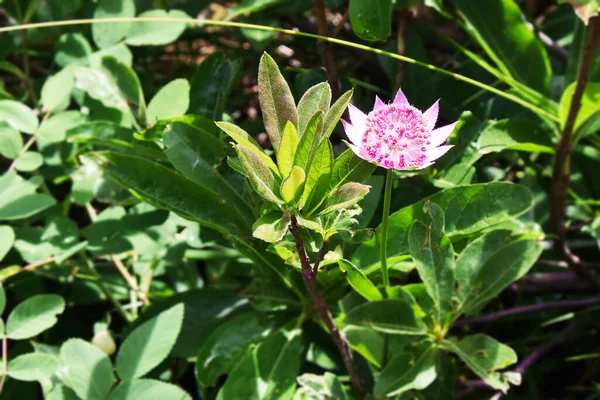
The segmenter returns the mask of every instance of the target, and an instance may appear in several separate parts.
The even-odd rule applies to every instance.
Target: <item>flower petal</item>
[[[360,148],[352,143],[346,142],[346,143],[355,154],[359,157],[366,160],[366,158],[361,155]]]
[[[376,109],[380,107],[385,105],[385,104],[377,95],[376,97],[374,107],[374,109]]]
[[[458,122],[456,122],[451,124],[438,128],[432,131],[431,135],[431,139],[430,139],[432,147],[436,147],[444,143],[454,130]]]
[[[426,168],[434,164],[434,162],[427,162],[422,165],[415,168],[413,169],[416,170],[421,170]]]
[[[367,115],[362,112],[362,111],[352,104],[349,104],[348,110],[349,112],[351,123],[356,127],[357,127],[361,128],[365,126]]]
[[[431,149],[428,150],[426,154],[427,158],[425,162],[428,163],[432,162],[438,159],[450,150],[453,146],[451,145],[444,145],[446,146],[442,146]]]
[[[439,101],[438,99],[423,115],[423,116],[427,122],[427,127],[430,131],[434,129],[435,124],[437,121],[439,110]]]
[[[359,144],[363,135],[363,131],[362,130],[357,128],[353,125],[342,119],[342,123],[346,134],[349,140],[352,144]]]
[[[409,103],[406,97],[403,93],[401,89],[399,89],[395,97],[393,102],[394,104],[409,105]]]

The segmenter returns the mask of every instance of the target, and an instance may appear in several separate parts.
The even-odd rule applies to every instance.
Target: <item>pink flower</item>
[[[391,104],[385,104],[377,97],[372,111],[366,115],[354,105],[349,104],[349,111],[351,123],[342,120],[346,134],[350,142],[350,146],[354,153],[366,161],[375,163],[387,169],[405,170],[426,168],[447,152],[453,146],[447,145],[441,146],[455,129],[456,123],[433,129],[438,117],[439,100],[424,113],[409,104],[404,94],[399,90]]]

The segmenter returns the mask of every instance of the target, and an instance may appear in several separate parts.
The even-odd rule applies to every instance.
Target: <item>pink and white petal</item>
[[[438,128],[432,131],[431,136],[430,142],[431,142],[430,146],[436,147],[444,143],[453,132],[458,122],[456,122],[451,124]]]
[[[416,170],[421,170],[426,168],[434,164],[434,162],[427,162],[422,165],[415,168],[413,169]]]
[[[426,152],[427,158],[425,162],[427,163],[429,162],[433,162],[438,159],[450,150],[453,146],[451,145],[445,145],[447,146],[442,146],[431,149],[430,149]]]
[[[385,105],[385,104],[377,95],[375,101],[374,105],[374,109],[376,109],[380,107]]]
[[[348,145],[353,152],[359,157],[367,161],[371,161],[366,158],[365,158],[364,154],[361,154],[361,149],[357,146],[353,144],[349,143],[348,144]]]
[[[367,115],[362,112],[362,111],[352,104],[349,104],[348,110],[349,112],[351,123],[356,127],[362,128],[364,127],[366,123]]]
[[[427,126],[428,130],[432,131],[437,121],[439,110],[439,101],[438,99],[423,115],[423,116],[427,122]]]
[[[395,97],[393,102],[394,104],[409,105],[409,103],[406,97],[403,93],[401,89],[399,89]]]
[[[342,123],[346,134],[349,140],[352,144],[357,144],[361,142],[361,139],[363,135],[363,130],[359,129],[353,125],[342,119]]]

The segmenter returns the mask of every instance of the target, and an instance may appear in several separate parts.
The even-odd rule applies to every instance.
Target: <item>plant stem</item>
[[[386,174],[385,183],[384,199],[382,221],[381,228],[380,251],[380,255],[381,267],[384,290],[390,286],[390,282],[387,261],[387,233],[391,199],[391,194],[393,183],[393,169],[388,169]]]
[[[7,339],[6,334],[3,333],[2,342],[2,376],[0,379],[0,395],[2,392],[3,388],[7,375],[7,366],[8,362],[7,355],[8,357],[7,346]]]
[[[299,228],[295,217],[292,217],[290,229],[294,237],[298,254],[300,259],[302,270],[302,274],[307,286],[313,302],[316,309],[329,331],[341,355],[345,365],[349,373],[352,384],[361,399],[364,399],[366,393],[364,389],[362,380],[355,365],[349,343],[335,324],[334,320],[325,300],[319,290],[318,287],[315,273],[311,267],[303,240],[299,233]]]
[[[600,277],[588,270],[577,256],[572,253],[566,244],[566,232],[565,223],[571,172],[570,163],[575,123],[581,107],[581,102],[594,60],[594,55],[600,40],[600,15],[590,19],[590,35],[585,47],[583,58],[563,133],[557,147],[550,191],[550,223],[552,232],[557,236],[554,242],[554,250],[559,258],[565,260],[570,268],[582,278],[592,283],[596,288],[600,290]]]
[[[333,99],[336,99],[340,97],[340,88],[336,65],[333,56],[330,43],[326,41],[320,40],[317,42],[320,56],[329,82],[331,86]],[[325,37],[329,37],[329,31],[327,25],[327,18],[326,16],[324,0],[314,0],[313,11],[317,21],[318,34]]]

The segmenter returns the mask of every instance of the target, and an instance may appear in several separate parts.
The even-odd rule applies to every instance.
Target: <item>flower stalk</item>
[[[384,199],[383,208],[381,237],[380,248],[380,252],[381,268],[384,290],[390,286],[390,282],[387,261],[387,237],[388,225],[391,201],[391,194],[394,174],[392,169],[388,169],[386,174],[385,181]]]

